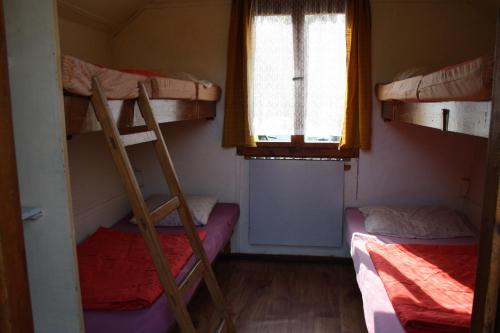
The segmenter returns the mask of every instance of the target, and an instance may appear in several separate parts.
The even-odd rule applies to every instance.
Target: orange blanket
[[[157,275],[156,270],[141,235],[137,233],[127,233],[100,227],[91,237],[78,246],[77,250],[79,267],[80,281],[83,309],[90,309],[122,310],[143,308],[153,303],[162,294],[163,289]],[[192,250],[185,234],[160,234],[159,239],[172,272],[176,277],[192,255]],[[206,231],[198,231],[202,241],[206,236]]]
[[[458,333],[470,331],[470,326],[477,259],[477,247],[473,245],[448,246],[442,245],[398,244],[383,244],[368,242],[367,249],[402,325],[408,333],[434,332],[444,333],[448,332]]]

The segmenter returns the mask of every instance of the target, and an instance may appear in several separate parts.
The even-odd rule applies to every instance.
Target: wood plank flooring
[[[219,259],[214,269],[233,316],[237,331],[243,333],[283,333],[321,333],[325,332],[354,333],[366,332],[363,314],[361,297],[356,282],[352,263],[291,262],[245,259]],[[195,296],[189,307],[190,312],[199,332],[208,332],[216,317],[207,290],[203,286]],[[179,332],[178,328],[174,328],[172,332]]]

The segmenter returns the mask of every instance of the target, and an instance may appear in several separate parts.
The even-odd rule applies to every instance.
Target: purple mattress
[[[165,295],[162,295],[148,308],[137,310],[111,311],[106,311],[84,310],[85,331],[91,333],[112,333],[116,332],[125,333],[166,333],[176,320]],[[239,206],[236,204],[217,204],[214,208],[209,218],[207,225],[199,229],[205,230],[207,234],[203,244],[205,251],[211,263],[215,258],[229,240],[239,217]],[[129,222],[129,217],[117,223],[113,228],[117,230],[134,232],[138,232],[138,228]],[[195,263],[195,258],[192,256],[176,278],[179,283],[188,273]],[[157,227],[159,233],[175,233],[182,232],[182,227],[177,228],[167,227]],[[198,282],[186,296],[185,301],[188,302],[198,287]]]
[[[408,243],[431,244],[470,244],[478,241],[474,238],[434,239],[433,240],[415,239],[381,236],[375,236],[366,232],[364,222],[364,217],[360,211],[356,208],[347,208],[345,213],[346,227],[346,239],[349,245],[356,273],[357,281],[362,295],[365,321],[369,333],[405,333],[391,303],[384,286],[375,268],[365,245],[368,240],[372,240],[387,243]]]

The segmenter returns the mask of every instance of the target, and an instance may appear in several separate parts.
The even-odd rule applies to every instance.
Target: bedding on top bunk
[[[219,87],[208,82],[197,80],[189,76],[187,80],[167,76],[156,72],[141,70],[119,69],[113,69],[100,66],[89,63],[68,55],[62,55],[62,77],[64,90],[73,94],[85,96],[92,95],[91,86],[92,77],[96,76],[100,82],[107,98],[112,99],[132,99],[138,97],[138,82],[143,82],[149,94],[151,99],[179,99],[213,101],[217,101],[220,97],[221,91]]]
[[[416,244],[439,245],[473,245],[477,243],[476,237],[464,237],[437,239],[422,239],[387,236],[374,235],[367,232],[365,226],[365,216],[356,208],[347,208],[345,213],[346,233],[346,239],[350,247],[350,251],[356,273],[356,278],[362,295],[365,320],[368,332],[371,333],[405,333],[407,332],[403,327],[387,293],[385,286],[376,268],[367,248],[367,243],[371,242],[375,242],[379,244]]]
[[[376,96],[378,100],[383,101],[396,100],[404,102],[433,102],[456,101],[485,101],[491,99],[492,82],[493,72],[493,57],[489,56],[485,56],[458,64],[449,66],[433,72],[423,75],[417,75],[404,79],[385,84],[380,84],[376,86]]]
[[[164,293],[163,294],[149,306],[141,309],[125,310],[84,310],[85,329],[87,333],[107,333],[111,332],[130,333],[166,333],[176,320]],[[217,255],[229,240],[239,217],[239,208],[238,204],[217,203],[211,213],[208,222],[205,226],[196,228],[207,233],[202,243],[210,263],[214,261]],[[111,229],[119,231],[138,234],[138,227],[130,222],[131,215],[114,225]],[[185,278],[196,262],[195,256],[191,256],[182,268],[176,278],[178,284]],[[159,234],[176,234],[183,233],[183,227],[160,227],[156,229]],[[200,283],[192,286],[187,292],[184,298],[186,302],[190,300]]]

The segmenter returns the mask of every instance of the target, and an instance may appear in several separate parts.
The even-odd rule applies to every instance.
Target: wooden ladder
[[[115,164],[122,179],[141,233],[158,273],[159,278],[173,310],[178,324],[183,333],[194,333],[196,330],[183,299],[192,286],[203,277],[217,311],[219,319],[215,324],[215,332],[235,332],[234,325],[227,310],[226,304],[198,234],[180,187],[179,182],[163,137],[152,110],[147,92],[143,84],[139,82],[139,93],[138,104],[147,127],[147,131],[137,133],[121,135],[109,109],[106,97],[97,78],[93,78],[92,83],[93,94],[91,100],[97,117],[103,130]],[[153,142],[155,150],[168,185],[172,198],[150,213],[145,202],[126,151],[125,147],[146,142]],[[155,224],[174,210],[178,211],[181,220],[197,261],[184,280],[178,285],[165,258],[155,228]]]

